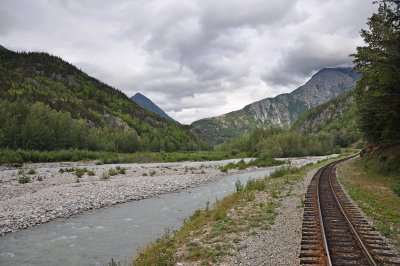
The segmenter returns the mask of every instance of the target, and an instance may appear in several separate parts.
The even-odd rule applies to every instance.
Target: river
[[[239,174],[227,175],[216,181],[193,188],[181,190],[177,193],[166,194],[142,200],[120,204],[112,207],[90,211],[68,219],[57,219],[48,223],[5,235],[0,237],[0,265],[105,265],[113,259],[120,262],[130,261],[140,248],[164,233],[166,229],[172,230],[180,227],[186,218],[192,214],[195,210],[206,206],[207,202],[214,203],[216,199],[220,199],[235,191],[235,181],[240,180],[244,185],[250,177],[256,179],[266,177],[277,168],[273,167]],[[314,163],[327,157],[323,156],[291,159],[292,165],[299,166],[309,163]],[[191,162],[176,163],[182,167],[196,164]],[[202,165],[215,165],[215,162],[201,162]]]

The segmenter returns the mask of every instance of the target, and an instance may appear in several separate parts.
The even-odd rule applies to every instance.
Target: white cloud
[[[100,0],[3,0],[0,9],[0,44],[13,50],[45,51],[59,56],[81,68],[97,78],[124,91],[129,97],[139,91],[150,98],[177,120],[186,123],[205,117],[212,116],[239,109],[251,102],[292,90],[303,83],[310,75],[322,67],[352,64],[348,55],[354,51],[356,45],[363,44],[358,33],[377,6],[363,0],[329,0],[273,0],[227,0],[223,1],[207,0],[118,0],[114,1]]]

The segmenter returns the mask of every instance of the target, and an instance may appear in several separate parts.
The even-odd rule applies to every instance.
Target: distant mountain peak
[[[360,75],[351,68],[342,67],[338,68],[324,68],[316,73],[304,84],[290,93],[284,93],[272,98],[265,98],[256,102],[247,105],[242,109],[223,115],[216,117],[208,118],[193,122],[192,126],[198,131],[200,136],[205,140],[212,143],[217,143],[238,137],[251,132],[254,128],[274,125],[288,127],[292,125],[300,115],[310,108],[329,101],[348,89],[354,86]]]
[[[149,98],[142,94],[138,92],[132,97],[131,98],[132,100],[142,107],[162,117],[167,120],[177,123],[179,123],[177,121],[172,118],[167,114],[151,100]]]

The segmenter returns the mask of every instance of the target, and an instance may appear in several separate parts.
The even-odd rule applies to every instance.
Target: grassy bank
[[[195,151],[197,152],[174,152],[170,153],[160,152],[146,152],[124,153],[104,152],[81,150],[73,150],[45,151],[23,150],[16,150],[4,149],[0,151],[0,164],[27,163],[60,162],[73,161],[71,162],[82,161],[91,161],[96,160],[100,163],[136,163],[159,162],[193,161],[219,160],[246,157],[245,153],[237,154],[233,154],[229,152]]]
[[[133,261],[130,265],[173,265],[177,262],[197,262],[204,265],[221,261],[224,257],[235,253],[242,248],[239,243],[243,236],[256,234],[269,229],[274,222],[277,212],[283,198],[290,194],[295,184],[305,176],[308,172],[321,166],[328,161],[324,161],[314,165],[308,165],[299,169],[285,168],[275,172],[270,177],[259,180],[251,180],[245,185],[236,182],[237,192],[230,195],[219,201],[211,208],[207,204],[203,210],[198,210],[189,218],[185,222],[181,228],[173,233],[169,232],[146,247]]]
[[[238,161],[240,162],[234,163],[230,163],[224,166],[221,166],[220,169],[221,171],[226,173],[230,170],[235,169],[243,170],[250,167],[267,167],[281,165],[285,163],[284,161],[273,159],[275,158],[265,157],[261,157],[263,158],[258,158],[247,163],[243,160]]]
[[[372,160],[367,163],[359,158],[351,161],[347,162],[340,166],[338,172],[340,180],[352,198],[365,213],[369,217],[373,220],[375,227],[385,236],[392,240],[395,246],[400,250],[400,195],[396,194],[396,189],[400,183],[400,171],[382,171],[380,164],[376,161]]]

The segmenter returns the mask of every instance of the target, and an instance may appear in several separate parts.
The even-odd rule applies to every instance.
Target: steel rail
[[[319,194],[320,196],[319,189],[319,184],[321,177],[323,173],[327,168],[330,164],[328,164],[324,166],[320,173],[316,183],[317,193],[317,200],[318,212],[320,223],[320,228],[323,241],[323,245],[325,252],[324,251],[325,254],[326,262],[328,266],[332,266],[332,262],[331,260],[327,242],[326,234],[325,233],[324,224],[322,216],[320,200]]]
[[[371,266],[377,266],[377,265],[367,248],[364,244],[356,229],[354,227],[343,208],[337,196],[332,184],[331,179],[332,170],[333,170],[335,165],[341,162],[342,161],[338,161],[336,164],[332,164],[332,169],[331,168],[328,174],[328,179],[331,191],[338,206],[347,223],[357,242],[361,250],[365,257],[368,261]]]

